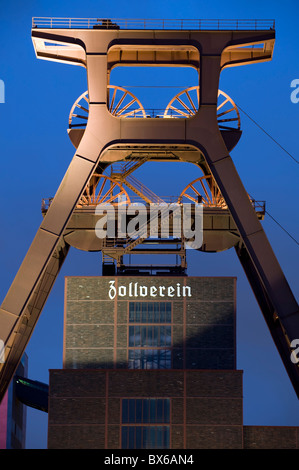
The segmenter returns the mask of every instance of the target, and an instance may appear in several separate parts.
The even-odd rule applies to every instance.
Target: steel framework
[[[155,161],[175,159],[196,164],[222,195],[226,207],[209,208],[210,211],[225,211],[232,222],[236,236],[233,244],[253,290],[295,390],[299,397],[299,367],[290,360],[292,339],[299,338],[299,319],[298,306],[266,236],[256,212],[237,172],[229,153],[239,140],[241,132],[238,128],[220,129],[217,117],[219,76],[223,68],[271,60],[275,39],[274,21],[261,20],[181,20],[129,20],[33,18],[32,38],[36,56],[41,59],[70,63],[87,68],[88,90],[88,117],[85,128],[70,127],[69,136],[76,149],[74,156],[54,198],[44,212],[44,218],[21,266],[1,306],[0,313],[1,334],[5,344],[5,361],[0,370],[0,398],[2,398],[10,382],[69,249],[70,231],[78,205],[95,194],[94,185],[107,166],[114,162],[147,157]],[[112,114],[108,92],[110,71],[116,65],[133,65],[154,66],[182,65],[194,67],[198,72],[198,108],[189,116],[167,119],[149,119]]]

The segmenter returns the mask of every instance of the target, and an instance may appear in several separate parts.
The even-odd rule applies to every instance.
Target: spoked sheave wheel
[[[147,118],[146,113],[140,101],[130,92],[124,88],[116,86],[110,85],[108,86],[109,104],[109,110],[113,116],[120,117],[138,117]]]
[[[201,203],[205,206],[210,207],[217,207],[225,209],[228,208],[223,197],[214,179],[211,175],[207,175],[196,179],[189,184],[183,191],[179,197],[178,202],[181,203]]]
[[[125,118],[127,117],[146,118],[146,113],[141,103],[131,92],[121,87],[112,85],[108,85],[109,111],[113,116]],[[88,91],[86,91],[77,99],[71,109],[69,117],[69,128],[85,128],[87,123],[89,111],[89,100]]]
[[[95,206],[102,203],[107,204],[119,205],[130,204],[130,199],[126,191],[123,187],[122,184],[114,180],[110,177],[105,175],[98,174],[94,174],[81,197],[77,207],[88,206]]]
[[[177,118],[179,117],[188,118],[196,114],[199,108],[199,86],[194,86],[186,89],[177,94],[169,103],[164,113],[164,117],[173,117]],[[218,124],[220,129],[236,129],[240,130],[240,115],[237,107],[231,98],[227,94],[220,90],[218,90],[217,117]]]

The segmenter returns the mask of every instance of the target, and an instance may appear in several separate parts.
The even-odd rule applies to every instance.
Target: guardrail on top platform
[[[275,29],[275,20],[257,19],[119,19],[85,18],[63,18],[41,17],[34,17],[32,20],[32,28],[59,28],[64,29],[68,28],[81,29],[133,29],[141,30],[145,29],[177,30],[266,30]]]

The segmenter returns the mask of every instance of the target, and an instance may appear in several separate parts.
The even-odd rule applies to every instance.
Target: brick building
[[[187,449],[206,448],[298,448],[299,433],[297,427],[283,427],[243,426],[242,371],[236,369],[236,320],[235,278],[142,276],[138,277],[70,277],[66,279],[63,370],[50,370],[48,448],[95,448],[110,449],[155,448]]]

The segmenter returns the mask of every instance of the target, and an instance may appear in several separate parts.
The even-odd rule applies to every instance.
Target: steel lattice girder
[[[225,66],[271,59],[275,37],[275,31],[161,31],[65,30],[38,29],[34,28],[32,35],[37,56],[50,60],[64,61],[85,66],[88,72],[89,116],[85,131],[63,180],[16,276],[2,304],[0,311],[1,333],[5,343],[5,361],[0,372],[0,399],[2,399],[30,337],[68,250],[63,240],[63,234],[81,195],[99,163],[105,160],[105,150],[115,144],[130,145],[134,143],[184,146],[188,145],[197,150],[200,159],[204,156],[208,168],[219,187],[242,238],[242,244],[237,251],[278,349],[296,392],[299,397],[299,377],[298,366],[290,361],[290,343],[295,338],[299,338],[299,320],[298,305],[292,293],[240,179],[218,127],[216,115],[219,78],[221,69]],[[128,50],[136,49],[167,51],[187,49],[197,52],[191,65],[200,67],[200,109],[192,119],[123,119],[112,116],[107,107],[107,77],[112,61],[111,54],[116,49],[126,50],[126,45]],[[233,51],[237,45],[248,45],[263,41],[266,46],[256,55],[252,55],[249,49]],[[46,49],[44,41],[58,41],[58,49]],[[166,54],[165,63],[171,64],[171,54]],[[59,43],[67,44],[69,48],[59,47]],[[230,54],[229,46],[234,44]]]

